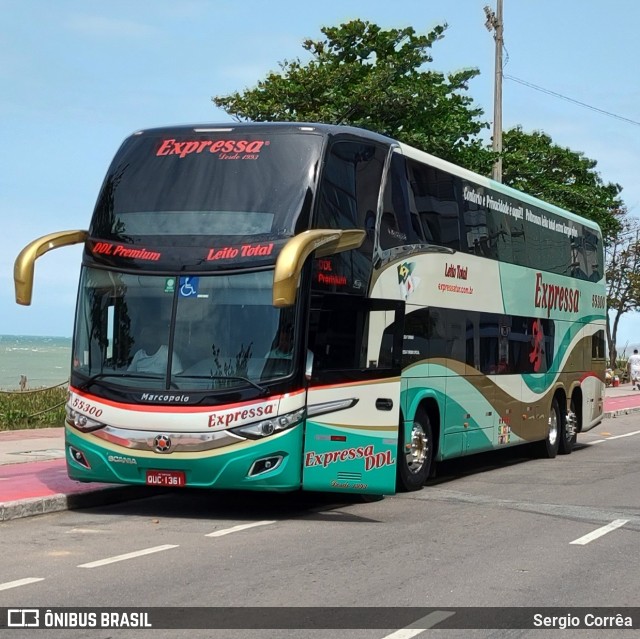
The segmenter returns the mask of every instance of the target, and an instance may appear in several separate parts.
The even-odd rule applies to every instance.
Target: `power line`
[[[640,122],[593,106],[588,104],[534,84],[511,75],[503,74],[503,77],[533,89],[573,103],[610,117],[638,126],[640,126]]]

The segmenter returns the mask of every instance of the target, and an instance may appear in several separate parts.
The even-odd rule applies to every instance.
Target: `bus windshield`
[[[211,237],[249,236],[270,239],[288,237],[308,227],[312,187],[316,176],[323,140],[321,136],[312,133],[271,131],[254,134],[227,132],[206,132],[195,128],[170,132],[154,131],[129,138],[122,146],[111,165],[98,198],[90,233],[91,237],[128,242],[147,241],[150,236],[162,237],[165,243],[197,245]]]
[[[178,277],[126,274],[84,267],[81,278],[74,348],[73,370],[88,379],[143,389],[213,390],[253,386],[261,387],[261,382],[289,375],[293,372],[295,311],[291,309],[277,309],[272,304],[273,271],[220,275],[182,276]]]

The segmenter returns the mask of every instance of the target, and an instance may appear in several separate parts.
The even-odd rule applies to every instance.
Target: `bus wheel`
[[[573,399],[571,399],[570,410],[563,421],[560,434],[559,451],[562,454],[570,454],[572,451],[576,442],[577,438],[578,417],[575,408],[575,404]]]
[[[411,426],[410,435],[405,447],[404,429],[401,429],[398,445],[397,468],[397,482],[399,491],[414,491],[420,489],[425,483],[430,473],[433,462],[433,447],[432,430],[429,418],[425,412],[418,411]]]
[[[548,422],[547,435],[544,441],[539,442],[538,449],[541,457],[552,459],[556,457],[559,448],[560,440],[560,433],[562,421],[562,417],[557,399],[555,397],[552,402]]]

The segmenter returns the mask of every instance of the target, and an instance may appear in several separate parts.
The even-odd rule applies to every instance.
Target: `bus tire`
[[[557,399],[555,396],[552,402],[548,420],[546,439],[538,443],[538,448],[539,456],[550,459],[555,458],[558,452],[560,441],[560,435],[562,420],[562,416]]]
[[[569,414],[564,416],[560,430],[559,449],[560,454],[571,454],[577,439],[578,419],[574,400],[572,397],[570,405],[570,410]]]
[[[411,430],[408,445],[404,445],[405,439],[404,426],[400,429],[398,445],[397,464],[397,488],[399,492],[406,492],[418,490],[423,487],[432,469],[434,449],[433,444],[433,433],[430,421],[427,413],[419,409],[411,425]]]

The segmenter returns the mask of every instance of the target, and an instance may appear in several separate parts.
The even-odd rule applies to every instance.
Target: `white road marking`
[[[44,578],[25,578],[23,579],[17,580],[0,584],[0,591],[18,587],[29,584],[38,582],[44,580]]]
[[[260,526],[268,525],[276,523],[276,521],[266,520],[268,521],[262,521],[239,525],[227,529],[223,529],[204,535],[207,537],[218,537],[248,529],[255,527]]]
[[[614,530],[621,527],[630,520],[618,519],[607,525],[597,529],[588,534],[573,541],[569,544],[581,545],[585,545]]]
[[[633,436],[640,434],[640,431],[635,431],[633,432],[615,436],[607,437],[606,439],[602,439],[589,442],[583,442],[587,445],[592,445],[597,444],[608,441]]]
[[[103,533],[108,531],[103,530],[84,528],[75,528],[67,531],[66,530],[67,534],[74,533]]]
[[[427,629],[407,629],[401,629],[383,638],[384,639],[410,639],[420,634]]]
[[[421,626],[418,628],[409,627],[400,629],[382,638],[384,639],[410,639],[424,632],[444,620],[454,615],[455,613],[448,611],[442,611],[436,610],[413,623],[412,626]]]
[[[615,436],[610,437],[606,440],[611,440],[628,437],[640,434],[640,429],[639,431],[635,431],[633,432]]]
[[[79,565],[76,567],[83,568],[93,568],[142,556],[159,552],[178,547],[178,545],[171,545],[167,544],[129,553]]]

